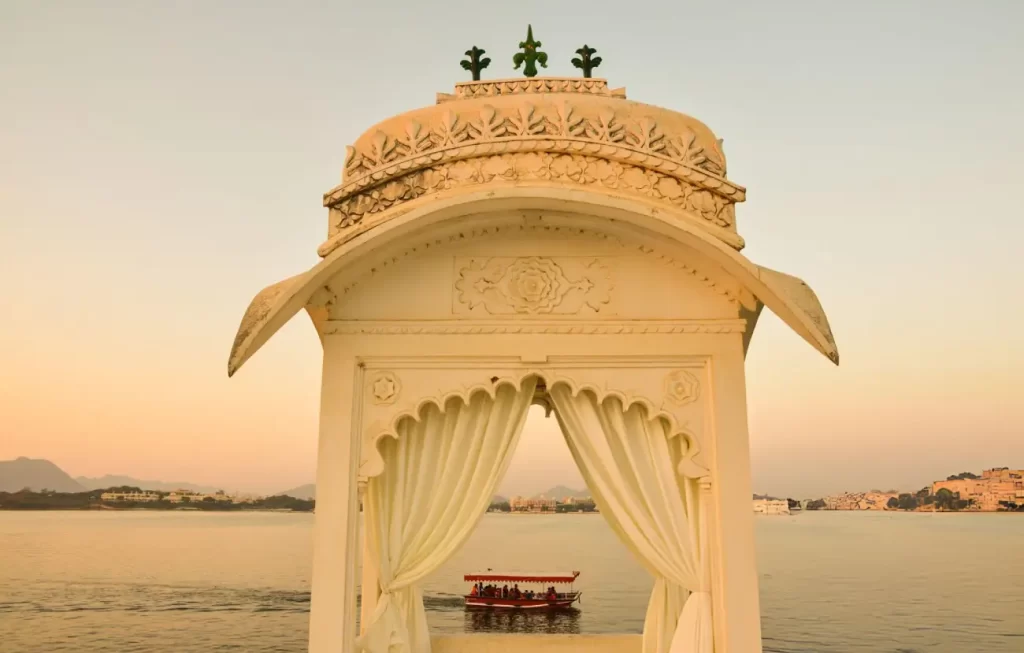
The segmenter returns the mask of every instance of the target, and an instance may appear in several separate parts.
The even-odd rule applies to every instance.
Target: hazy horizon
[[[309,267],[327,228],[320,195],[339,181],[347,144],[379,120],[432,102],[468,74],[458,66],[465,50],[477,44],[494,60],[485,77],[515,76],[510,59],[529,22],[551,58],[547,75],[576,75],[568,60],[584,41],[605,60],[597,73],[636,100],[693,114],[723,138],[730,178],[749,189],[736,217],[752,261],[806,278],[828,311],[843,359],[836,369],[766,310],[746,360],[754,492],[798,497],[875,488],[915,489],[949,474],[995,466],[1024,467],[1022,301],[1024,218],[1016,195],[1024,175],[1023,3],[885,2],[825,5],[809,2],[697,4],[591,2],[587,6],[524,0],[509,4],[413,5],[398,12],[382,3],[294,5],[267,3],[10,2],[0,8],[0,169],[0,270],[4,311],[0,323],[0,460],[25,456],[52,460],[74,476],[127,475],[267,492],[303,485],[315,477],[321,346],[307,319],[295,319],[230,382],[224,364],[239,318],[258,289]],[[529,494],[532,487],[583,485],[554,422],[533,414],[502,492]]]

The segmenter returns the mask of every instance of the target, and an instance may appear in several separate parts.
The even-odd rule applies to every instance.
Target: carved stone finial
[[[599,66],[602,61],[602,57],[591,57],[596,53],[596,49],[590,47],[585,44],[575,52],[580,56],[571,60],[571,62],[574,67],[582,69],[584,78],[591,78],[593,69]]]
[[[523,52],[518,52],[513,56],[514,69],[518,70],[525,62],[524,73],[525,77],[534,77],[539,73],[536,64],[538,63],[545,68],[547,67],[547,53],[537,50],[543,44],[534,40],[532,32],[532,25],[528,25],[528,32],[526,41],[520,42],[519,47],[523,49]]]
[[[480,77],[481,71],[489,66],[491,59],[486,57],[482,58],[486,51],[477,47],[474,45],[471,49],[466,51],[465,54],[468,59],[461,61],[461,66],[466,70],[471,72],[473,81],[479,81]]]

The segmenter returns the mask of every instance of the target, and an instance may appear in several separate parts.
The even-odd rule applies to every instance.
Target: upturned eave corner
[[[250,357],[305,305],[309,295],[313,292],[310,282],[318,266],[314,267],[304,273],[290,277],[263,289],[255,296],[246,309],[240,322],[229,355],[227,366],[228,378],[232,377]],[[317,316],[311,313],[314,323],[317,324]]]
[[[756,266],[759,280],[770,288],[774,294],[783,300],[782,305],[769,307],[800,335],[838,367],[840,359],[837,345],[825,311],[816,295],[809,285],[800,278],[761,266]]]

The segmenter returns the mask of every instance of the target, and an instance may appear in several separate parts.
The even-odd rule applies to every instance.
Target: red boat
[[[531,609],[552,609],[567,608],[580,599],[582,592],[574,591],[572,585],[581,572],[576,571],[570,572],[535,573],[523,572],[498,572],[488,570],[484,572],[464,575],[464,580],[473,583],[472,592],[464,596],[466,607],[480,608]],[[559,591],[558,585],[568,585],[567,591]],[[519,584],[528,585],[527,589],[520,588]]]

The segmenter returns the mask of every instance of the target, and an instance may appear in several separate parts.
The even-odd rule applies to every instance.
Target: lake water
[[[0,512],[0,649],[3,653],[171,651],[176,653],[204,651],[303,652],[306,646],[313,515],[269,513],[39,512]],[[779,652],[1018,653],[1024,650],[1024,516],[1001,514],[807,513],[789,517],[757,517],[756,524],[765,651]],[[486,514],[467,546],[425,585],[429,621],[434,632],[456,633],[485,631],[576,633],[640,632],[651,581],[598,516],[518,516]],[[556,615],[465,612],[458,597],[463,572],[485,567],[579,569],[583,601],[579,611]]]

